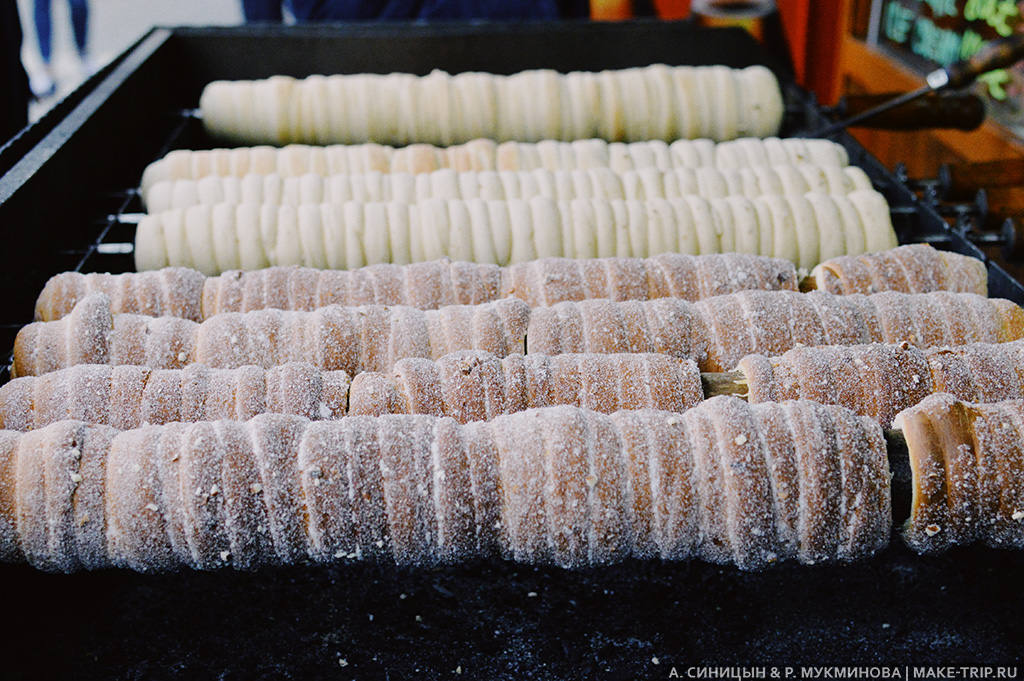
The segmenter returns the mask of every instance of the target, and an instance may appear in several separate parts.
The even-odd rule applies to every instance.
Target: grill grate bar
[[[116,212],[108,215],[99,222],[102,226],[95,240],[83,251],[66,252],[73,255],[82,254],[73,270],[82,272],[95,255],[115,255],[128,254],[134,252],[134,244],[125,242],[104,243],[113,228],[119,225],[136,225],[146,214],[129,210],[130,206],[139,196],[140,192],[135,186],[121,190],[113,191],[106,195],[111,198],[120,199],[120,204]],[[164,143],[150,162],[158,160],[176,147],[189,125],[199,117],[197,109],[183,109],[172,113],[171,117],[179,120],[171,130]]]

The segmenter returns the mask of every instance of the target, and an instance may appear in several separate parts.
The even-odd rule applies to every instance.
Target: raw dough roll
[[[798,163],[812,163],[822,166],[847,166],[850,160],[844,146],[829,140],[810,138],[791,138],[781,139],[774,137],[755,139],[760,136],[721,142],[713,148],[714,161],[710,164],[720,168],[738,168],[761,166],[788,165]]]
[[[16,339],[12,376],[39,375],[78,364],[132,364],[157,369],[174,369],[198,362],[213,368],[229,369],[250,365],[267,368],[290,362],[308,362],[324,370],[344,370],[350,375],[363,371],[385,371],[402,357],[440,357],[456,350],[481,349],[502,356],[523,351],[530,309],[523,301],[507,299],[475,306],[449,306],[428,312],[404,306],[323,307],[311,312],[269,309],[245,313],[227,313],[213,316],[201,323],[173,318],[110,313],[108,298],[100,293],[85,297],[68,317],[54,322],[36,322],[23,328]]]
[[[63,421],[26,435],[0,430],[0,558],[59,573],[119,566],[145,572],[190,568],[205,569],[370,560],[408,565],[433,565],[496,558],[574,568],[640,559],[684,560],[698,558],[752,570],[790,559],[804,563],[845,562],[867,557],[887,544],[891,519],[886,448],[879,426],[844,409],[805,402],[753,405],[724,396],[683,414],[647,410],[607,415],[566,406],[538,409],[462,426],[447,418],[399,415],[312,422],[294,415],[261,415],[247,422],[223,421],[153,426],[118,433],[109,427]]]
[[[777,133],[784,113],[781,91],[774,75],[762,65],[733,70],[723,66],[696,67],[655,65],[645,67],[563,75],[550,70],[523,71],[509,76],[480,73],[449,74],[438,69],[423,77],[393,74],[387,77],[366,74],[315,76],[300,80],[278,75],[262,81],[214,81],[205,87],[199,102],[205,128],[213,137],[243,144],[334,143],[374,142],[399,145],[421,143],[448,145],[478,138],[529,141],[602,137],[611,141],[642,140],[686,133],[676,124],[681,118],[695,124],[702,133],[717,139],[731,139],[745,133],[759,138]],[[597,94],[590,104],[601,113],[595,120],[572,115],[571,96],[583,92]],[[302,115],[302,107],[289,104],[307,102],[310,109],[346,107],[347,121]],[[705,85],[705,92],[691,90],[680,80],[689,77]],[[421,113],[410,120],[402,109]]]
[[[573,168],[578,164],[555,158],[550,164],[557,169],[458,171],[448,168],[422,173],[314,174],[284,177],[278,174],[235,176],[208,175],[199,179],[162,180],[149,187],[144,197],[147,212],[154,213],[200,205],[251,203],[285,204],[399,201],[407,204],[432,198],[501,200],[528,199],[537,196],[566,201],[581,198],[646,200],[660,198],[673,198],[693,194],[711,199],[734,195],[753,199],[764,194],[781,193],[800,196],[807,193],[842,194],[873,188],[860,169],[802,163],[791,166],[763,167],[756,173],[748,169],[720,169],[712,167],[662,169],[653,164],[619,172],[607,167],[560,170],[562,164]],[[637,163],[657,163],[652,157]]]
[[[817,289],[833,293],[869,292],[889,290],[917,293],[942,290],[987,295],[987,271],[983,262],[975,258],[951,252],[937,250],[928,244],[904,245],[890,250],[854,256],[840,256],[821,263],[812,270],[811,275]]]
[[[337,418],[346,415],[350,378],[344,371],[322,371],[307,363],[290,363],[267,369],[251,366],[234,369],[211,369],[200,364],[191,364],[182,369],[153,370],[142,366],[77,365],[37,377],[29,376],[15,379],[0,387],[0,426],[9,430],[33,430],[67,418],[127,430],[147,424],[158,425],[175,421],[189,422],[222,419],[247,420],[261,413],[296,414],[313,420]]]
[[[406,359],[397,361],[390,374],[361,374],[352,382],[350,414],[379,415],[389,413],[427,414],[451,417],[461,423],[477,420],[491,420],[499,415],[548,406],[569,405],[610,413],[623,409],[653,409],[682,412],[700,402],[703,397],[700,375],[694,362],[656,354],[622,354],[510,355],[502,359],[478,350],[452,353],[436,361],[424,359]]]
[[[896,238],[883,197],[872,190],[858,190],[847,195],[765,196],[750,199],[740,196],[706,199],[693,195],[670,199],[630,200],[578,199],[560,202],[543,196],[503,201],[431,199],[412,204],[397,202],[280,205],[255,203],[203,205],[146,216],[137,227],[134,260],[139,271],[187,265],[210,275],[233,269],[259,269],[269,266],[294,265],[347,270],[373,264],[419,262],[445,257],[506,265],[550,256],[580,258],[607,257],[647,257],[664,253],[706,254],[739,251],[786,258],[808,269],[819,263],[822,253],[835,254],[838,233],[848,254],[896,246]]]
[[[111,300],[111,312],[183,317],[197,322],[221,312],[246,312],[260,309],[311,310],[328,305],[406,305],[426,310],[456,304],[478,304],[506,297],[519,297],[533,306],[586,298],[639,299],[677,297],[692,300],[748,289],[797,290],[796,270],[790,261],[759,256],[735,254],[690,255],[664,254],[646,259],[610,258],[577,260],[552,258],[522,263],[503,268],[493,265],[442,260],[404,265],[383,264],[345,271],[282,266],[246,272],[230,271],[212,278],[184,268],[167,268],[153,272],[100,275],[66,272],[50,278],[36,302],[36,321],[52,321],[68,315],[80,299],[92,292],[105,293]]]
[[[919,404],[900,413],[893,425],[903,431],[913,475],[911,512],[903,531],[904,540],[918,553],[936,553],[954,546],[980,541],[997,548],[1024,548],[1024,482],[1024,402],[1018,400],[981,404],[959,401],[949,394],[941,393],[929,397]]]
[[[415,144],[400,148],[372,144],[317,147],[299,145],[203,150],[174,150],[145,168],[141,181],[141,193],[145,205],[169,204],[177,200],[210,203],[238,196],[239,201],[282,200],[299,192],[317,179],[330,176],[360,177],[379,173],[403,176],[391,180],[392,190],[400,194],[408,190],[404,177],[446,170],[485,173],[537,171],[611,171],[619,175],[631,172],[679,170],[681,176],[670,181],[697,188],[693,173],[684,171],[712,167],[746,178],[748,196],[785,191],[774,167],[807,163],[806,145],[813,143],[819,151],[811,165],[825,174],[833,194],[840,185],[848,190],[871,188],[871,182],[860,168],[848,166],[844,147],[826,140],[789,140],[747,138],[717,145],[709,139],[680,139],[668,145],[660,140],[625,143],[581,138],[570,142],[547,140],[537,143],[507,142],[499,144],[489,139],[475,139],[462,145],[444,148]],[[333,184],[332,192],[356,191],[356,179],[350,184]],[[607,179],[607,173],[598,172],[593,179]],[[294,189],[285,190],[286,182],[298,183]],[[505,175],[503,184],[513,179]]]

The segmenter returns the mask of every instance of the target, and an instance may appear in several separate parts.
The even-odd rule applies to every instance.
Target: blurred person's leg
[[[75,44],[78,52],[79,56],[83,57],[87,54],[88,48],[88,31],[89,11],[88,0],[69,0],[70,14]]]
[[[556,19],[563,14],[558,0],[292,0],[297,20],[306,21],[398,20],[409,19],[438,20],[476,19],[507,20]]]
[[[420,0],[292,0],[292,10],[297,22],[378,20],[389,19],[410,19],[415,17],[420,4]]]
[[[88,52],[89,7],[88,0],[69,0],[70,15],[76,49],[80,59],[80,65],[82,76],[86,78],[92,75],[96,70]]]
[[[242,0],[243,15],[247,22],[281,22],[283,19],[281,0]]]
[[[417,18],[433,20],[480,19],[503,21],[557,19],[560,15],[558,3],[554,0],[424,0]]]
[[[38,99],[53,95],[56,90],[51,64],[52,36],[51,9],[51,0],[34,0],[34,10],[33,15],[39,51],[44,67],[42,72],[34,75],[31,81],[31,91]]]
[[[29,84],[27,75],[21,61],[22,30],[16,0],[0,0],[0,92],[5,94],[0,99],[0,147],[28,123]]]
[[[51,0],[34,0],[34,21],[39,51],[43,61],[48,67],[51,61],[52,39],[51,6]]]

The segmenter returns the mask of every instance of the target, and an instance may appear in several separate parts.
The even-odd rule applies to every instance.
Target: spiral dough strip
[[[912,244],[874,254],[838,256],[816,266],[811,273],[811,279],[818,290],[839,294],[866,293],[888,290],[921,291],[943,290],[955,292],[971,292],[986,295],[988,271],[982,261],[955,253],[937,250],[926,244]]]
[[[768,137],[740,139],[717,144],[707,139],[621,143],[594,139],[580,139],[569,142],[546,140],[534,143],[504,142],[500,144],[488,139],[476,139],[461,145],[442,147],[418,144],[397,148],[377,144],[316,146],[290,145],[281,148],[266,146],[205,150],[173,150],[144,169],[141,184],[142,196],[149,203],[152,188],[158,183],[182,180],[200,180],[207,177],[233,177],[278,175],[283,178],[296,178],[306,175],[422,174],[447,169],[459,172],[480,171],[569,171],[605,168],[619,174],[634,170],[714,167],[737,170],[808,163],[824,167],[844,167],[850,163],[845,148],[830,140]]]
[[[887,545],[891,516],[885,443],[878,425],[841,408],[803,402],[757,405],[722,396],[682,415],[656,411],[620,412],[610,415],[565,406],[530,411],[467,425],[431,416],[358,417],[312,422],[297,416],[264,415],[246,422],[224,421],[152,426],[126,432],[67,420],[27,434],[0,430],[0,558],[52,571],[125,567],[141,571],[336,562],[343,559],[392,561],[405,565],[445,564],[483,558],[574,567],[643,559],[683,560],[694,558],[755,570],[785,559],[808,564],[859,559]]]
[[[313,76],[298,80],[284,75],[253,81],[213,81],[206,86],[199,100],[204,126],[213,137],[243,144],[285,144],[296,142],[319,144],[374,142],[403,145],[412,143],[455,144],[478,138],[525,141],[600,138],[610,141],[689,138],[727,140],[742,136],[764,137],[778,133],[784,111],[782,96],[776,77],[762,65],[735,70],[724,66],[688,67],[657,64],[639,68],[563,74],[547,69],[524,71],[508,76],[471,72],[452,75],[438,69],[423,77],[404,73]]]
[[[393,202],[282,205],[264,204],[232,204],[202,205],[145,216],[136,229],[135,268],[141,271],[173,266],[192,267],[210,276],[231,269],[252,270],[281,265],[300,265],[323,269],[354,269],[378,263],[406,264],[448,257],[469,262],[509,265],[547,257],[591,258],[616,256],[644,258],[664,253],[703,254],[737,252],[786,258],[808,269],[833,256],[885,250],[898,245],[885,198],[874,190],[858,190],[846,195],[807,194],[803,196],[766,195],[752,199],[740,196],[711,199],[694,196],[670,199],[630,200],[579,199],[559,201],[543,197],[503,201],[432,199],[412,204]]]
[[[530,409],[563,404],[609,413],[623,409],[652,409],[681,412],[703,400],[700,374],[694,361],[653,354],[526,356],[515,354],[502,359],[483,351],[459,351],[435,360],[416,358],[398,360],[390,373],[365,372],[351,381],[344,371],[322,371],[307,363],[290,363],[266,370],[249,365],[235,369],[212,369],[196,363],[181,369],[153,370],[138,366],[78,365],[39,376],[20,377],[0,386],[0,428],[27,431],[69,418],[125,430],[144,425],[226,419],[243,421],[263,413],[297,414],[313,420],[337,418],[346,414],[371,415],[401,413],[449,416],[462,423]]]
[[[305,361],[325,370],[342,370],[350,373],[391,370],[397,360],[409,357],[437,358],[458,350],[482,350],[503,357],[526,350],[531,354],[601,353],[656,353],[694,360],[704,371],[727,371],[750,353],[777,355],[799,345],[842,345],[910,340],[927,347],[975,342],[1004,342],[1024,338],[1024,310],[1010,301],[948,292],[835,296],[820,292],[747,291],[691,302],[673,298],[639,301],[587,300],[534,308],[515,298],[474,306],[448,306],[432,312],[401,306],[324,307],[312,312],[270,310],[216,315],[200,323],[174,318],[111,313],[109,300],[102,293],[86,296],[65,319],[32,323],[20,330],[15,342],[13,376],[38,375],[79,364],[131,364],[159,368],[180,368],[192,362],[223,369],[251,365],[267,368],[292,361]]]
[[[779,355],[797,346],[844,345],[913,341],[923,348],[977,342],[1004,342],[1024,338],[1024,310],[1010,301],[942,292],[923,294],[882,293],[870,295],[835,296],[818,292],[807,293],[750,291],[710,298],[690,304],[669,299],[616,303],[600,299],[533,309],[527,334],[527,352],[549,354],[576,353],[655,352],[694,359],[703,371],[728,371],[751,353]]]
[[[59,319],[69,314],[79,300],[95,292],[109,296],[112,312],[178,317],[199,321],[222,312],[245,312],[269,308],[311,311],[327,305],[404,305],[426,310],[452,305],[488,303],[506,297],[517,297],[534,306],[594,298],[621,300],[673,297],[694,300],[748,289],[797,290],[797,274],[792,263],[783,259],[731,253],[697,256],[665,254],[645,259],[623,258],[581,259],[545,258],[502,268],[495,265],[440,260],[404,265],[382,264],[351,270],[320,270],[291,266],[249,271],[231,271],[209,278],[194,270],[173,268],[138,273],[106,274],[66,272],[50,278],[36,302],[36,320],[45,321]]]
[[[699,256],[664,254],[645,259],[618,258],[584,259],[545,258],[506,267],[442,260],[406,265],[381,264],[347,271],[281,267],[245,272],[233,271],[209,278],[193,270],[177,267],[138,273],[108,274],[65,272],[50,278],[36,301],[35,320],[52,321],[68,315],[79,300],[92,293],[104,293],[111,299],[111,312],[180,317],[198,322],[221,312],[245,312],[268,308],[310,311],[328,305],[406,305],[426,310],[457,304],[477,304],[515,296],[536,307],[595,298],[618,300],[647,300],[670,296],[693,301],[743,290],[797,290],[797,272],[791,261],[747,254],[728,253]],[[841,294],[891,290],[909,293],[924,293],[949,287],[957,291],[987,295],[987,274],[981,261],[954,253],[938,253],[928,244],[916,244],[862,256],[857,261],[870,269],[870,277],[859,275],[850,282],[841,269],[839,280],[823,289],[830,293]],[[875,260],[900,263],[900,268],[871,266]]]
[[[0,387],[0,427],[10,430],[33,430],[67,418],[126,430],[150,424],[157,425],[178,421],[189,422],[225,419],[244,421],[263,413],[294,414],[315,420],[336,418],[346,415],[351,379],[345,371],[322,371],[307,363],[290,363],[267,369],[247,365],[236,369],[212,369],[200,364],[192,364],[182,369],[153,370],[142,366],[81,364],[40,376],[16,378]]]
[[[234,176],[207,176],[197,180],[158,181],[146,192],[146,208],[151,213],[200,205],[252,203],[289,204],[343,203],[347,201],[417,203],[431,198],[500,200],[527,199],[539,196],[556,200],[593,199],[647,200],[657,198],[679,198],[692,195],[714,198],[742,196],[752,199],[765,194],[803,195],[809,192],[828,194],[847,194],[853,191],[873,188],[870,179],[859,167],[801,163],[792,165],[746,167],[735,169],[709,167],[679,168],[663,171],[653,167],[619,173],[604,167],[581,170],[481,171],[459,171],[445,169],[423,174],[393,173],[282,176],[278,174]]]
[[[1024,341],[994,344],[982,343],[920,349],[907,343],[795,348],[778,357],[751,354],[740,361],[738,371],[748,388],[747,397],[751,402],[760,402],[805,399],[844,406],[885,426],[891,424],[897,413],[917,404],[930,394],[944,392],[964,401],[993,402],[1024,397],[1024,361]],[[974,322],[968,318],[959,321],[965,327]],[[920,338],[923,348],[931,343],[925,338]]]
[[[966,401],[993,402],[1024,397],[1024,340],[994,344],[979,343],[922,350],[908,344],[797,347],[777,357],[747,355],[734,372],[702,375],[694,361],[660,354],[513,354],[501,359],[483,351],[458,351],[435,360],[420,358],[399,359],[389,372],[363,372],[350,381],[345,371],[321,371],[307,363],[292,363],[266,370],[251,366],[225,370],[192,364],[180,370],[153,370],[143,367],[82,364],[39,376],[20,377],[0,387],[0,428],[29,431],[68,418],[125,429],[174,421],[245,420],[262,413],[296,414],[312,419],[332,419],[343,415],[426,414],[451,417],[462,423],[535,408],[564,404],[609,413],[624,409],[652,409],[681,412],[716,394],[735,394],[755,403],[802,399],[842,406],[888,427],[897,413],[917,404],[930,394],[944,392]]]
[[[903,431],[913,475],[911,513],[902,533],[910,548],[922,553],[937,553],[954,546],[981,541],[995,548],[1024,548],[1024,401],[1012,400],[989,404],[966,403],[944,393],[930,396],[920,403],[900,413],[894,424]]]
[[[106,295],[92,294],[81,301],[69,316],[54,322],[37,322],[24,327],[17,335],[13,376],[38,375],[77,364],[139,365],[154,368],[178,369],[195,362],[215,368],[234,368],[250,365],[267,368],[302,360],[325,370],[342,370],[353,376],[358,372],[387,370],[403,357],[440,357],[456,350],[479,349],[502,356],[522,351],[531,308],[515,298],[474,306],[450,306],[428,312],[403,306],[325,307],[312,312],[294,312],[271,309],[243,314],[229,313],[214,316],[201,324],[183,319],[125,314],[112,315]]]

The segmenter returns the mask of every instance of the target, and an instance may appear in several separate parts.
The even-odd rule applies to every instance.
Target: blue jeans
[[[559,17],[558,3],[553,0],[292,0],[290,8],[298,22],[317,21],[400,20],[407,19],[434,20],[473,19],[511,20],[542,19],[554,19]],[[242,0],[244,15],[247,21],[264,21],[281,22],[281,0]]]
[[[244,17],[247,22],[279,22],[283,21],[282,0],[242,0],[242,4]]]
[[[51,59],[52,41],[51,0],[34,0],[34,19],[40,52],[44,63],[49,64]],[[88,25],[89,10],[87,0],[68,0],[75,43],[80,56],[85,56],[87,49]]]

